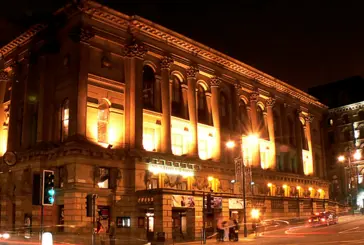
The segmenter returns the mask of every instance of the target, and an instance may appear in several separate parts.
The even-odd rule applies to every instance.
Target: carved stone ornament
[[[250,101],[256,102],[258,100],[259,94],[258,92],[252,92],[250,95]]]
[[[75,27],[70,31],[69,36],[74,42],[78,42],[83,41],[81,42],[86,42],[95,36],[95,34],[92,28],[80,27]]]
[[[161,68],[162,69],[170,69],[171,65],[173,64],[173,60],[172,58],[168,56],[164,56],[161,60],[160,62]]]
[[[4,71],[1,71],[0,74],[0,82],[4,81],[5,82],[9,81],[10,79],[8,72]]]
[[[212,77],[210,81],[211,85],[211,87],[219,87],[221,84],[221,79],[219,77],[215,76],[213,77]]]
[[[199,72],[197,67],[193,66],[190,66],[186,71],[187,78],[196,78],[196,76],[198,73]]]
[[[101,64],[102,68],[112,68],[112,63],[110,59],[106,56],[103,56],[101,59]]]
[[[269,107],[273,107],[275,105],[276,99],[272,97],[268,98],[268,100],[266,101],[266,105]]]
[[[237,80],[234,84],[235,90],[236,88],[236,93],[239,94],[240,94],[240,90],[242,89],[242,85],[241,85],[240,81]]]
[[[4,108],[5,119],[3,123],[3,129],[8,129],[10,117],[10,107],[9,105]]]
[[[124,56],[132,58],[132,57],[143,58],[146,53],[147,53],[147,49],[144,44],[140,43],[134,38],[129,42],[129,43],[125,45],[124,52]]]
[[[312,123],[314,119],[314,116],[311,114],[309,114],[309,115],[305,117],[305,121],[308,123]]]

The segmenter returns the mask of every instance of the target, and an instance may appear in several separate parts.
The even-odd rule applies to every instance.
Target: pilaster
[[[214,153],[213,158],[215,161],[219,161],[221,156],[221,135],[220,114],[219,107],[220,95],[220,91],[219,87],[221,83],[221,79],[217,77],[213,77],[211,80],[211,89],[212,99],[211,97],[212,111],[213,125],[215,129],[215,149]]]
[[[274,123],[274,119],[273,108],[275,104],[275,98],[272,98],[272,97],[268,99],[266,103],[267,109],[267,119],[269,135],[269,141],[270,139],[272,149],[270,149],[270,157],[271,169],[276,170],[276,151],[275,140]]]
[[[305,117],[305,121],[306,131],[307,137],[308,149],[310,153],[310,157],[311,161],[310,161],[312,165],[311,166],[311,170],[313,172],[309,174],[315,175],[319,174],[315,172],[315,164],[318,164],[314,162],[313,155],[312,139],[311,134],[311,124],[314,118],[312,115],[308,115]]]
[[[196,96],[196,77],[198,73],[198,69],[194,66],[190,66],[186,71],[187,75],[188,91],[188,109],[189,113],[190,129],[191,140],[190,145],[190,149],[189,154],[192,156],[198,156],[198,143],[197,122],[197,117]]]
[[[173,59],[167,56],[165,56],[161,61],[161,68],[162,78],[161,85],[162,107],[162,135],[161,139],[162,141],[161,147],[162,145],[162,152],[167,153],[172,153],[171,146],[171,102],[170,97],[171,99],[170,88],[170,68],[173,63]]]
[[[300,120],[301,112],[300,110],[296,110],[295,115],[295,123],[296,141],[296,150],[298,169],[298,174],[304,174],[303,161],[302,150],[303,148],[302,143],[302,139],[301,126],[302,124]]]
[[[259,128],[257,118],[257,101],[259,96],[258,92],[254,92],[250,94],[250,111],[252,126],[252,133],[256,135],[260,136]],[[260,162],[259,148],[259,144],[256,144],[250,148],[252,148],[252,166],[256,168],[260,168],[261,167]]]
[[[167,194],[163,194],[155,196],[154,201],[154,229],[156,233],[160,232],[164,232],[166,241],[167,240],[172,240],[172,229],[173,225],[172,212],[172,199],[171,195]]]

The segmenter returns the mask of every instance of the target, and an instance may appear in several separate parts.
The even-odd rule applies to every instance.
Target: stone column
[[[127,145],[131,148],[143,149],[142,141],[143,135],[143,98],[142,94],[143,78],[143,57],[147,51],[144,45],[139,43],[135,39],[133,41],[127,44],[125,48],[125,66],[124,64],[125,72],[125,85],[126,89],[125,96],[125,128],[129,130],[125,130],[125,141]]]
[[[9,82],[9,78],[8,73],[4,71],[0,71],[0,155],[1,155],[6,152],[2,152],[6,150],[4,148],[3,150],[3,145],[6,149],[6,145],[5,142],[2,141],[6,139],[6,137],[7,137],[5,132],[4,131],[8,129],[4,128],[6,129],[3,128],[5,120],[6,120],[6,116],[4,105],[3,107],[4,99],[7,87],[7,83]],[[6,126],[8,124],[6,123],[5,123]],[[4,145],[1,144],[5,143],[4,144]]]
[[[206,97],[206,103],[208,115],[207,122],[208,125],[212,125],[212,117],[211,119],[212,111],[212,103],[213,105],[212,98],[212,94],[209,92],[207,92],[205,93]]]
[[[188,92],[188,106],[190,125],[190,129],[189,129],[191,137],[189,154],[192,156],[198,156],[198,142],[197,121],[197,116],[196,95],[196,77],[198,73],[198,71],[196,67],[192,66],[187,69],[186,74],[187,72]]]
[[[172,196],[168,194],[159,194],[154,197],[154,230],[156,233],[160,232],[164,232],[165,234],[165,239],[168,240],[172,240],[172,221],[173,223],[172,216]]]
[[[268,125],[269,139],[271,143],[270,157],[271,169],[276,170],[276,156],[275,158],[276,152],[275,140],[274,123],[274,116],[273,109],[275,102],[275,98],[269,98],[266,103],[267,109],[267,117]]]
[[[236,81],[235,86],[235,95],[233,104],[235,104],[235,118],[233,114],[234,129],[235,131],[240,133],[241,134],[243,133],[242,128],[242,123],[240,120],[241,115],[240,114],[240,92],[242,87],[239,81]],[[245,118],[244,120],[246,120]]]
[[[170,68],[173,63],[173,59],[167,56],[165,56],[161,61],[161,67],[162,79],[161,84],[162,106],[162,126],[161,145],[163,153],[172,153],[171,144],[171,109],[170,78]]]
[[[13,151],[20,147],[21,131],[22,126],[21,124],[23,115],[21,115],[21,111],[23,106],[22,103],[23,103],[24,83],[28,74],[28,65],[26,62],[29,60],[25,60],[21,63],[17,63],[13,66],[12,71],[13,76],[11,80],[12,86],[11,92],[10,111],[10,115],[8,131],[8,144],[7,151]]]
[[[189,102],[188,104],[188,88],[187,84],[181,84],[182,91],[183,107],[183,117],[184,119],[188,119],[189,118],[188,109],[189,109],[188,106]]]
[[[259,95],[257,92],[254,92],[250,94],[250,107],[251,111],[250,112],[251,116],[252,128],[252,133],[260,137],[260,134],[257,119],[257,102]],[[252,152],[252,166],[257,168],[261,168],[260,161],[260,156],[259,143],[255,145],[253,145],[249,147]]]
[[[158,75],[155,75],[155,82],[154,97],[154,101],[155,109],[157,112],[161,112],[162,111],[161,100],[161,89],[162,77]]]
[[[297,110],[295,114],[295,118],[294,123],[295,123],[296,141],[296,152],[297,156],[298,172],[300,174],[304,174],[303,162],[302,149],[303,148],[302,144],[302,140],[301,125],[302,124],[300,120],[301,112],[300,110]]]
[[[306,127],[307,137],[308,149],[310,153],[312,173],[310,174],[315,175],[318,173],[315,173],[315,164],[317,163],[314,163],[313,154],[312,140],[311,133],[311,124],[314,118],[313,116],[309,114],[309,115],[305,117],[305,121]]]
[[[187,234],[188,238],[192,239],[192,240],[201,238],[203,222],[203,216],[202,201],[202,197],[196,196],[194,198],[195,206],[194,208],[188,209],[187,210],[186,218],[187,222]]]
[[[221,152],[221,134],[220,115],[219,106],[220,96],[220,92],[219,87],[221,83],[221,79],[217,77],[213,77],[210,82],[211,82],[211,87],[212,99],[211,97],[212,113],[213,125],[215,129],[215,149],[213,155],[213,159],[214,161],[218,161],[220,160]]]

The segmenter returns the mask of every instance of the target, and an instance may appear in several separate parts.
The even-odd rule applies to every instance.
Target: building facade
[[[330,197],[343,203],[347,203],[363,207],[363,196],[362,191],[364,186],[362,185],[363,167],[362,158],[364,138],[364,130],[363,126],[364,114],[364,97],[359,89],[357,89],[357,85],[363,82],[363,78],[356,76],[329,84],[310,89],[309,92],[318,98],[330,107],[325,117],[325,123],[322,125],[325,130],[326,142],[325,146],[327,155],[328,178],[330,182]]]
[[[31,216],[33,225],[40,223],[39,190],[41,173],[45,168],[56,172],[56,197],[54,206],[44,208],[44,220],[46,224],[76,225],[80,227],[91,227],[91,218],[86,216],[86,195],[92,193],[97,195],[97,215],[106,227],[111,220],[117,222],[118,232],[140,237],[163,231],[167,240],[181,234],[192,239],[201,236],[203,194],[212,192],[214,197],[213,211],[207,215],[207,223],[213,227],[217,216],[221,215],[226,219],[236,214],[241,221],[242,204],[240,175],[236,172],[234,159],[241,154],[247,168],[247,210],[259,207],[266,218],[308,215],[317,210],[325,209],[325,199],[329,199],[321,121],[327,108],[313,97],[254,68],[156,24],[136,16],[128,16],[93,2],[89,1],[79,6],[67,6],[56,13],[53,23],[36,25],[1,49],[0,120],[2,127],[0,138],[0,152],[4,162],[1,166],[1,225],[8,226],[22,225],[25,217]],[[235,148],[228,149],[225,143],[235,141]]]

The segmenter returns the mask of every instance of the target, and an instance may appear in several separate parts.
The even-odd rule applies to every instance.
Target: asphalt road
[[[364,216],[348,216],[339,218],[339,223],[335,225],[317,227],[313,228],[305,225],[292,226],[265,233],[261,237],[253,238],[241,239],[239,243],[249,244],[270,245],[314,245],[354,244],[364,244]],[[223,245],[232,245],[238,243],[224,242]]]

